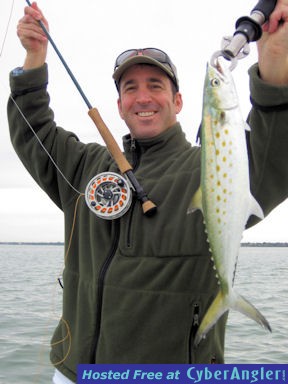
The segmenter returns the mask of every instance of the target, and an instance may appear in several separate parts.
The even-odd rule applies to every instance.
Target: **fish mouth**
[[[223,76],[224,76],[224,72],[222,67],[221,66],[218,59],[217,61],[216,59],[215,63],[215,67],[218,72]]]

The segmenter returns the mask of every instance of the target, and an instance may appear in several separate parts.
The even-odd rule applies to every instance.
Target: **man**
[[[200,182],[200,149],[187,142],[176,117],[183,107],[176,70],[168,56],[159,49],[126,51],[117,58],[113,77],[119,92],[118,108],[131,133],[123,141],[125,155],[133,165],[135,174],[158,207],[158,213],[152,217],[145,217],[135,197],[128,212],[120,218],[110,221],[99,218],[89,210],[83,198],[76,204],[78,196],[57,171],[20,115],[13,102],[9,100],[8,113],[12,142],[21,160],[33,177],[65,214],[65,248],[69,251],[65,262],[63,300],[63,314],[52,338],[51,362],[56,366],[55,383],[76,382],[76,369],[78,363],[222,363],[224,359],[224,334],[227,314],[221,318],[196,349],[192,344],[198,325],[215,296],[218,288],[211,261],[201,213],[186,215],[187,207]],[[250,163],[251,191],[266,214],[288,196],[288,162],[288,119],[288,0],[279,0],[263,38],[259,44],[259,64],[250,68],[251,94],[254,106],[249,116],[251,131],[248,137]],[[85,145],[72,133],[55,126],[47,92],[47,69],[46,60],[47,40],[37,21],[47,22],[35,3],[25,9],[25,15],[19,22],[18,35],[27,52],[23,68],[11,72],[11,88],[13,96],[39,137],[65,176],[78,191],[84,191],[91,177],[105,171],[120,172],[105,147],[96,143]]]

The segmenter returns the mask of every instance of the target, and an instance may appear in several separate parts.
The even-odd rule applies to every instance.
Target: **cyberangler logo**
[[[196,384],[197,383],[201,384],[208,383],[213,383],[213,384],[218,382],[222,384],[227,383],[244,383],[251,384],[259,382],[260,383],[271,383],[286,382],[286,369],[280,369],[281,366],[276,367],[279,369],[271,369],[271,366],[260,366],[256,368],[252,365],[240,366],[233,366],[225,365],[225,369],[220,369],[207,367],[200,369],[196,366],[193,366],[187,370],[187,378]]]

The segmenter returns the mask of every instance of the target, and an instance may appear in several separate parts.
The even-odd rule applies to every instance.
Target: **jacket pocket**
[[[191,302],[189,295],[137,290],[130,290],[116,287],[106,286],[103,304],[102,317],[102,323],[96,358],[96,363],[140,364],[167,364],[188,363],[187,346],[189,335],[189,327],[191,316]]]

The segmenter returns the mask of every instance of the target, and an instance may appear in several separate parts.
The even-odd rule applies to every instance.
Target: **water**
[[[61,289],[56,279],[62,272],[63,246],[47,245],[0,245],[0,287],[1,291],[0,310],[0,384],[14,383],[19,384],[50,384],[53,371],[49,361],[49,340],[61,314]],[[251,248],[241,248],[235,286],[240,293],[251,301],[268,319],[273,330],[272,334],[267,333],[251,320],[237,312],[230,312],[229,320],[226,334],[226,363],[255,363],[288,364],[288,248],[253,247]]]

